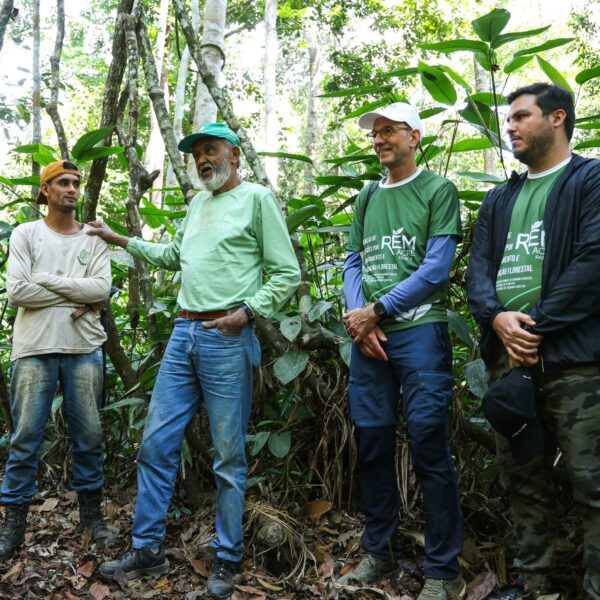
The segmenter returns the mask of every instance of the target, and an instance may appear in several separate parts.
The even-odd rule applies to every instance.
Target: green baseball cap
[[[213,137],[225,139],[235,146],[240,146],[240,140],[237,134],[224,123],[204,123],[197,132],[189,135],[182,139],[178,145],[178,149],[182,152],[191,154],[193,145],[199,140],[206,137]]]

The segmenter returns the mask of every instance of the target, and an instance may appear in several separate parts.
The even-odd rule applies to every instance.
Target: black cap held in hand
[[[490,386],[483,400],[483,411],[487,419],[496,431],[507,438],[516,462],[520,464],[525,464],[544,452],[544,437],[542,429],[536,415],[536,388],[529,369],[522,367],[517,367],[502,376]]]

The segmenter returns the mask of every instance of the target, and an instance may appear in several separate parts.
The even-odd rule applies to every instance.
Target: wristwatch
[[[373,309],[376,315],[382,319],[386,317],[387,315],[387,311],[384,304],[380,301],[376,301],[373,305]]]
[[[247,317],[248,321],[248,323],[252,323],[255,319],[254,314],[253,314],[251,309],[244,303],[242,303],[241,307],[242,309],[245,313]]]

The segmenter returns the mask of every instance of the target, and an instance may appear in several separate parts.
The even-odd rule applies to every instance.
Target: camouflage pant
[[[511,501],[518,552],[514,567],[525,574],[552,568],[558,523],[556,496],[551,473],[557,445],[561,450],[573,483],[574,498],[581,509],[584,532],[584,557],[585,569],[584,588],[590,599],[600,600],[600,367],[581,367],[540,375],[539,416],[549,441],[546,454],[522,466],[514,462],[506,437],[496,435],[498,461],[502,477]],[[499,366],[490,373],[492,379],[497,377],[507,368]]]

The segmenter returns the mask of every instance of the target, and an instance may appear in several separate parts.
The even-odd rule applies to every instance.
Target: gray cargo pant
[[[540,374],[539,385],[539,417],[548,438],[546,453],[523,466],[514,462],[506,437],[496,434],[497,457],[502,479],[511,500],[518,551],[514,566],[523,576],[552,569],[559,521],[555,499],[556,495],[551,473],[557,445],[563,452],[563,458],[573,483],[574,498],[581,510],[584,534],[584,589],[592,600],[600,600],[600,367],[577,367]],[[503,359],[489,374],[493,380],[508,370]]]

